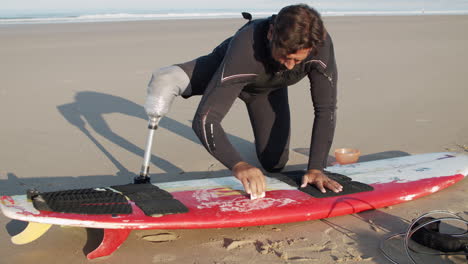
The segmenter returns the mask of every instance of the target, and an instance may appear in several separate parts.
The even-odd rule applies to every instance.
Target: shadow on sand
[[[107,94],[92,92],[78,92],[75,97],[75,102],[58,106],[58,110],[67,121],[85,134],[120,171],[120,176],[129,175],[134,175],[108,151],[99,142],[88,130],[87,125],[94,131],[111,142],[134,154],[143,157],[144,153],[143,146],[137,146],[113,131],[105,121],[103,115],[111,113],[115,113],[147,120],[147,116],[143,107],[133,102],[123,98]],[[171,132],[187,139],[197,144],[201,145],[192,128],[178,121],[168,117],[164,117],[160,122],[159,126],[166,129]],[[182,171],[176,164],[153,155],[151,155],[151,162],[160,169],[168,173],[174,173]],[[239,137],[232,135],[228,135],[229,139],[237,148],[240,153],[252,148],[253,143]],[[146,129],[145,126],[140,129]]]

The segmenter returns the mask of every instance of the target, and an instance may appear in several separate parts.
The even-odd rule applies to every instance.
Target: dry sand
[[[146,137],[146,117],[142,105],[148,80],[153,69],[193,58],[206,53],[245,22],[241,18],[228,20],[198,20],[32,25],[0,25],[0,194],[20,194],[33,186],[43,191],[128,183],[139,170]],[[404,16],[400,17],[346,17],[324,18],[334,40],[339,71],[339,114],[334,147],[358,147],[368,159],[407,153],[437,152],[451,149],[463,151],[461,146],[468,145],[467,98],[468,16]],[[408,221],[429,210],[448,209],[467,217],[467,180],[438,193],[409,203],[388,208],[324,220],[271,226],[205,230],[154,230],[133,232],[119,250],[109,257],[91,262],[98,263],[388,263],[378,251],[378,244],[385,236],[405,230]],[[155,136],[151,173],[155,181],[230,175],[228,171],[202,148],[191,129],[191,122],[199,97],[188,100],[178,99]],[[93,247],[95,232],[83,229],[55,227],[35,242],[22,246],[11,245],[9,237],[19,232],[25,224],[10,220],[0,215],[0,230],[0,263],[87,263],[83,252]],[[303,153],[308,148],[313,117],[307,80],[290,88],[292,119],[291,155],[288,169],[304,168],[308,158]],[[254,152],[253,139],[245,107],[237,102],[223,123],[233,142],[248,161],[258,165]],[[425,263],[463,263],[463,258],[421,257]],[[397,240],[386,247],[404,264],[403,252]]]

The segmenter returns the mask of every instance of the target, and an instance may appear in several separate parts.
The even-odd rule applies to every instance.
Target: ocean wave
[[[32,16],[28,17],[0,18],[0,24],[33,24],[56,23],[69,23],[92,22],[136,21],[145,20],[159,20],[182,19],[200,19],[223,18],[241,18],[240,12],[203,12],[177,13],[114,13],[92,14],[87,14],[72,16],[58,15],[47,17],[36,17]],[[413,11],[323,11],[320,13],[324,16],[358,16],[387,15],[391,16],[406,15],[427,15],[444,14],[448,15],[461,14],[468,14],[468,10],[444,11],[434,11],[417,10]],[[276,11],[264,11],[260,12],[250,12],[255,18],[271,16]]]
[[[125,13],[91,14],[72,16],[39,17],[4,18],[0,18],[0,24],[24,24],[47,23],[65,23],[88,22],[124,21],[154,20],[179,19],[193,19],[216,18],[234,18],[238,17],[242,19],[241,12],[227,12],[205,13],[199,12],[197,13],[151,13],[145,14]],[[251,12],[256,17],[264,17],[272,15],[275,12]]]

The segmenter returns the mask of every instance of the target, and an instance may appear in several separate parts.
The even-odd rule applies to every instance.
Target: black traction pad
[[[188,208],[178,200],[174,199],[172,195],[168,192],[150,183],[143,184],[131,184],[115,186],[109,187],[120,192],[126,196],[138,206],[145,214],[149,216],[153,216],[171,214],[184,213],[188,212]]]
[[[131,205],[123,195],[106,188],[90,188],[86,189],[79,189],[51,192],[47,192],[41,193],[34,190],[28,190],[28,197],[32,199],[34,207],[39,210],[66,213],[89,214],[128,214],[132,213]]]
[[[280,173],[271,174],[272,177],[284,182],[290,185],[298,188],[299,190],[312,196],[315,198],[322,198],[340,196],[350,194],[371,191],[375,189],[371,186],[360,182],[354,181],[349,177],[341,174],[333,173],[326,171],[323,172],[331,179],[336,181],[342,185],[344,189],[340,192],[336,193],[330,190],[326,189],[326,193],[322,193],[318,188],[313,185],[309,185],[304,188],[300,188],[302,182],[302,178],[306,171],[292,171]]]

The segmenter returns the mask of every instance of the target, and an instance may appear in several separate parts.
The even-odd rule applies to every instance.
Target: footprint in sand
[[[352,239],[347,236],[343,236],[342,238],[342,242],[346,245],[356,245],[356,242]]]
[[[354,256],[348,253],[343,256],[339,257],[335,255],[333,255],[331,256],[333,260],[337,263],[344,263],[355,262],[360,263],[366,261],[370,261],[374,259],[372,257]]]
[[[228,250],[230,250],[241,247],[248,244],[252,244],[256,242],[253,240],[236,240],[225,238],[224,243],[224,247]]]
[[[307,257],[291,257],[287,259],[288,262],[295,263],[305,263],[318,262],[319,260],[319,259]]]
[[[147,241],[156,243],[172,241],[178,239],[179,237],[179,236],[173,233],[169,232],[163,232],[165,233],[161,233],[148,235],[143,236],[142,239]]]
[[[175,255],[165,254],[158,254],[153,256],[152,263],[164,263],[171,262],[176,260],[176,256]]]

